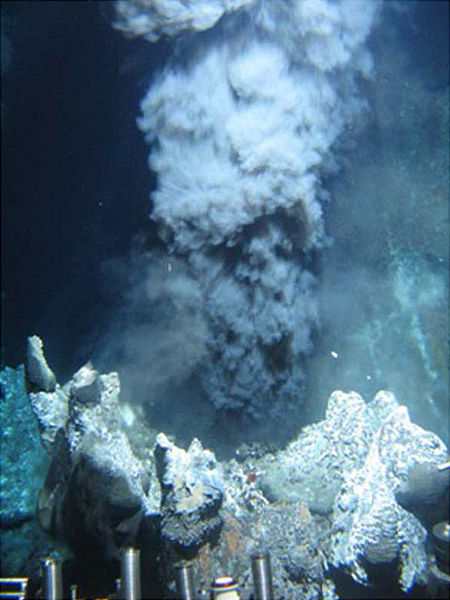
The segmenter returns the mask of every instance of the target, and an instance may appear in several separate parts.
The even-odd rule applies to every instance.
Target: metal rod
[[[251,557],[252,572],[255,600],[273,600],[273,591],[270,558],[270,554],[256,554]]]
[[[124,600],[141,600],[141,590],[140,567],[140,550],[131,547],[125,549],[122,554],[121,577],[121,595]]]
[[[55,559],[49,557],[42,560],[43,573],[44,579],[44,595],[46,600],[62,600],[63,594],[61,564]]]
[[[180,563],[175,565],[176,581],[177,593],[180,599],[181,600],[195,600],[196,596],[195,592],[193,574],[193,570],[192,565],[185,563]]]

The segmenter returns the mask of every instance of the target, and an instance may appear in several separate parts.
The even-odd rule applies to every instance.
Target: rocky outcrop
[[[427,560],[425,548],[426,530],[413,513],[406,510],[399,502],[406,489],[411,490],[409,498],[438,501],[448,485],[437,466],[446,460],[447,449],[438,437],[411,423],[405,406],[397,406],[384,420],[373,438],[369,451],[363,465],[347,474],[334,503],[333,514],[332,562],[336,567],[345,566],[357,581],[368,583],[368,576],[363,566],[364,561],[373,565],[387,563],[398,560],[400,568],[400,583],[403,590],[409,590],[414,582],[426,582]],[[414,493],[411,472],[416,469],[424,470],[430,473],[434,471],[436,475],[428,480],[432,487],[426,494]]]
[[[43,345],[42,340],[37,336],[35,335],[28,338],[27,345],[27,351],[26,368],[27,380],[32,389],[41,390],[45,392],[54,392],[56,385],[56,378],[53,372],[48,365],[43,352]]]
[[[219,513],[225,490],[225,484],[221,467],[217,462],[214,455],[211,451],[203,449],[201,442],[194,438],[187,451],[177,447],[161,432],[157,437],[155,450],[156,468],[162,492],[161,510],[162,514],[162,536],[181,551],[200,545],[217,533],[222,523]]]
[[[356,581],[366,584],[370,581],[363,564],[379,565],[398,562],[400,569],[399,585],[406,591],[415,583],[425,582],[428,565],[425,544],[427,533],[421,522],[413,512],[414,508],[435,504],[443,497],[449,486],[448,471],[442,471],[438,468],[448,455],[448,449],[437,436],[411,423],[407,408],[399,405],[392,393],[381,391],[368,404],[355,392],[346,393],[337,391],[330,396],[324,421],[305,428],[287,448],[261,462],[262,473],[261,486],[268,498],[273,501],[292,503],[304,502],[312,513],[326,515],[331,521],[331,545],[323,547],[333,565],[347,570]]]
[[[263,489],[270,500],[278,502],[304,502],[313,513],[330,514],[334,499],[348,472],[362,465],[370,444],[375,428],[376,417],[360,396],[354,392],[346,393],[337,391],[330,396],[324,420],[303,429],[299,436],[284,450],[276,454],[275,458],[267,461],[261,481]]]
[[[21,522],[33,519],[39,486],[34,473],[44,473],[48,465],[48,458],[39,444],[39,432],[34,418],[29,406],[24,381],[24,370],[21,366],[16,369],[7,367],[0,372],[1,402],[0,400],[1,442],[0,462],[1,470],[1,489],[0,522],[2,528],[17,527]]]
[[[42,530],[36,517],[36,507],[39,491],[49,463],[49,457],[40,444],[38,425],[28,402],[24,370],[24,366],[20,365],[15,369],[6,367],[0,371],[0,496],[0,576],[4,577],[27,573],[31,576],[39,571],[38,557],[56,552],[56,548],[50,539]]]
[[[155,572],[159,569],[166,589],[173,589],[173,564],[181,558],[194,559],[196,580],[205,587],[217,573],[231,573],[240,579],[243,592],[251,588],[250,553],[271,552],[275,591],[288,600],[302,597],[313,600],[338,598],[328,565],[346,570],[359,584],[371,584],[370,566],[380,566],[395,571],[399,566],[399,582],[404,591],[427,580],[429,559],[426,546],[426,521],[419,513],[439,503],[448,488],[448,471],[437,468],[448,459],[448,450],[437,436],[411,423],[407,409],[389,392],[380,392],[367,404],[357,393],[336,391],[330,396],[324,420],[304,428],[287,448],[276,452],[260,447],[236,453],[236,458],[222,463],[195,438],[187,449],[180,448],[167,435],[150,430],[138,407],[121,402],[118,373],[99,374],[89,362],[76,372],[66,385],[40,390],[36,379],[28,394],[39,423],[42,443],[52,457],[46,480],[39,497],[39,517],[44,528],[69,542],[74,549],[82,552],[84,544],[117,559],[122,547],[135,544],[148,554],[153,553]]]
[[[52,391],[37,389],[29,393],[31,405],[39,423],[42,444],[51,456],[51,463],[39,497],[38,512],[42,527],[77,548],[87,540],[107,556],[117,557],[122,546],[135,543],[143,517],[159,517],[160,490],[155,474],[151,447],[133,447],[133,436],[128,434],[122,415],[123,409],[119,402],[120,384],[117,373],[99,374],[90,362],[77,371],[69,382],[61,387],[57,382]],[[151,441],[152,435],[148,430],[144,438]]]

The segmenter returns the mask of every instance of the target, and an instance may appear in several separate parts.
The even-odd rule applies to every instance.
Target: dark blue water
[[[104,335],[123,313],[127,263],[132,241],[140,231],[148,248],[158,244],[154,227],[148,216],[151,210],[150,193],[156,184],[147,166],[147,149],[135,122],[140,102],[157,68],[164,64],[171,48],[163,43],[149,44],[141,40],[127,40],[111,27],[113,9],[109,3],[85,2],[2,2],[2,246],[2,364],[16,365],[23,361],[26,336],[37,333],[44,339],[47,354],[61,382],[66,380],[86,359],[103,354]],[[409,77],[420,80],[424,90],[432,94],[448,85],[448,2],[412,2],[384,17],[383,32],[391,27]],[[339,201],[330,207],[326,229],[337,242],[336,253],[353,265],[361,259],[358,244],[347,243],[339,220],[352,215],[359,230],[371,231],[372,222],[378,233],[384,225],[374,204],[358,209],[359,199],[341,211]],[[375,121],[359,140],[361,154],[378,156],[383,146]],[[399,157],[412,143],[404,132],[397,132]],[[392,377],[380,378],[366,390],[370,395],[380,387],[393,385]],[[373,249],[372,265],[387,260],[386,247]],[[379,33],[370,42],[376,63],[382,52]],[[432,117],[424,126],[432,141],[440,138]],[[408,218],[401,206],[391,217],[402,223]],[[332,378],[323,391],[324,399],[340,382]],[[330,345],[324,330],[318,334],[318,344]],[[330,180],[330,191],[337,197],[339,181]],[[336,331],[331,333],[331,340],[342,334],[337,326],[339,314],[329,317],[336,320]],[[321,260],[331,265],[333,255],[325,252]],[[395,115],[396,99],[385,99]],[[360,378],[352,385],[364,391]],[[445,195],[446,183],[442,180],[440,193]],[[445,201],[438,208],[446,217]],[[417,229],[417,223],[411,223],[411,231]],[[428,177],[434,173],[430,163]]]
[[[154,75],[170,54],[170,43],[149,44],[142,40],[127,40],[111,27],[112,6],[104,2],[1,2],[2,49],[1,146],[1,365],[16,366],[24,361],[27,336],[37,334],[43,338],[47,357],[61,384],[89,358],[103,356],[109,331],[122,325],[115,318],[130,320],[126,303],[127,269],[130,253],[164,247],[149,216],[151,209],[150,193],[157,183],[147,166],[148,149],[136,124],[139,105]],[[448,298],[448,132],[442,130],[448,116],[449,2],[399,2],[404,9],[386,16],[385,29],[376,30],[370,44],[375,60],[408,77],[412,96],[399,98],[405,111],[411,110],[411,129],[402,128],[394,117],[399,100],[388,88],[365,82],[361,85],[381,116],[355,134],[355,141],[340,150],[345,164],[341,179],[331,175],[327,184],[332,199],[325,209],[327,231],[335,243],[312,261],[322,292],[323,328],[315,333],[315,344],[307,374],[305,422],[322,418],[328,394],[337,387],[361,391],[367,401],[380,386],[393,390],[410,407],[414,420],[444,436],[448,426],[448,316],[441,298]],[[387,188],[393,196],[376,199],[380,181],[387,181],[396,165],[407,170],[403,179],[417,183],[408,192],[429,190],[434,177],[433,198],[418,217],[409,210],[409,195],[397,202],[398,182]],[[375,293],[397,277],[401,309],[393,296],[378,302]],[[166,426],[165,408],[156,407],[153,413]],[[347,594],[361,594],[345,581],[340,583]],[[419,314],[410,309],[416,302],[426,307]],[[337,364],[329,352],[338,350],[341,362]],[[417,296],[417,288],[430,292],[431,297]],[[380,333],[380,343],[372,348],[375,332]],[[385,135],[392,115],[392,136]],[[391,55],[385,48],[395,39]],[[427,245],[420,232],[429,231]],[[442,295],[434,306],[433,293]],[[104,367],[115,369],[114,359]]]
[[[146,226],[152,177],[147,168],[143,141],[135,125],[138,103],[160,52],[142,43],[127,43],[111,27],[108,3],[72,2],[3,2],[2,7],[2,45],[2,144],[2,363],[15,365],[23,361],[26,336],[37,331],[46,341],[48,352],[61,379],[67,378],[91,353],[98,335],[98,322],[107,304],[117,301],[117,291],[106,294],[102,284],[102,262],[114,255],[126,252],[132,236]]]

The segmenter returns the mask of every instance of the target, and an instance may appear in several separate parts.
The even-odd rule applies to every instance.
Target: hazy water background
[[[37,333],[44,339],[47,356],[61,383],[91,357],[97,358],[102,368],[122,370],[117,350],[109,354],[104,350],[117,314],[124,320],[126,271],[132,246],[139,254],[143,237],[147,248],[165,251],[149,218],[149,192],[156,184],[147,166],[147,148],[136,125],[139,106],[156,68],[163,64],[172,49],[170,43],[149,44],[141,40],[126,40],[111,28],[112,6],[102,2],[2,2],[2,363],[15,366],[24,360],[26,336]],[[326,180],[325,228],[333,243],[312,259],[316,275],[322,327],[314,334],[314,348],[307,362],[305,401],[290,435],[304,422],[321,419],[328,395],[334,388],[356,389],[368,400],[378,388],[392,389],[410,409],[414,420],[448,438],[448,2],[398,2],[398,10],[388,11],[369,39],[377,73],[373,81],[362,84],[372,114],[363,126],[347,133],[336,153],[343,167]],[[142,390],[142,399],[135,396],[134,376],[129,367],[124,376],[124,398],[147,403],[153,424],[190,437],[201,433],[207,443],[214,444],[215,416],[202,399],[186,432],[183,408],[187,401],[176,403],[179,385],[166,392],[182,421],[168,415],[166,398],[148,401],[149,390]],[[197,401],[194,393],[187,403],[192,410]]]

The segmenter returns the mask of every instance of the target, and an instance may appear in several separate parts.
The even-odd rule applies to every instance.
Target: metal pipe
[[[140,567],[140,550],[131,547],[125,549],[122,554],[121,571],[121,595],[124,600],[141,600],[141,590]]]
[[[192,565],[185,563],[180,563],[175,565],[176,581],[177,593],[180,599],[181,600],[195,600],[196,596],[195,592],[193,574],[193,570]]]
[[[270,555],[267,553],[258,554],[252,555],[251,560],[252,571],[255,600],[273,600],[273,594],[272,577],[270,559]]]
[[[43,559],[42,562],[44,582],[44,595],[46,600],[62,600],[63,596],[62,576],[61,565],[56,559],[48,557]]]

